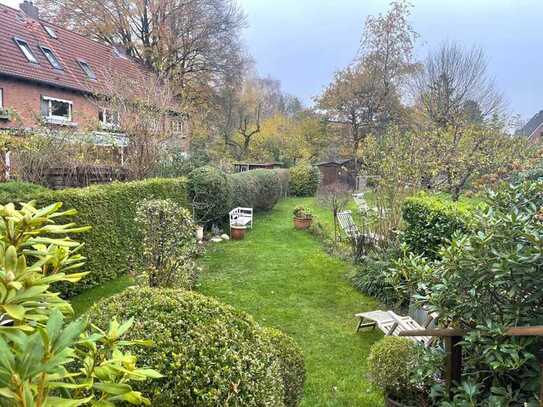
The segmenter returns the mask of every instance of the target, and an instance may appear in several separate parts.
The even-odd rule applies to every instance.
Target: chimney
[[[31,0],[24,0],[20,5],[20,9],[24,12],[27,17],[37,20],[39,19],[39,9],[35,6]]]

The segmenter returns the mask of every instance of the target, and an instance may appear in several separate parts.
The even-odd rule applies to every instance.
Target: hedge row
[[[187,189],[189,201],[193,206],[198,221],[206,224],[223,221],[231,209],[237,207],[249,207],[257,211],[271,210],[287,190],[288,178],[282,170],[254,170],[241,173],[227,175],[218,169],[207,166],[196,169],[190,173]]]
[[[290,177],[290,182],[289,191],[291,195],[300,197],[313,196],[315,195],[318,189],[320,181],[320,172],[318,168],[308,163],[301,163],[289,169]]]
[[[77,285],[63,286],[59,288],[64,296],[70,297],[87,289],[126,274],[129,270],[130,264],[141,261],[142,239],[134,220],[137,206],[142,200],[150,198],[161,199],[170,199],[182,206],[187,206],[186,193],[186,180],[182,178],[177,179],[153,179],[124,183],[115,183],[85,188],[40,192],[32,194],[19,194],[15,197],[3,196],[4,202],[37,200],[39,206],[62,201],[65,209],[75,208],[79,214],[72,220],[79,225],[92,225],[91,231],[77,236],[78,240],[84,243],[83,254],[88,258],[83,271],[91,272]]]
[[[402,214],[405,225],[402,239],[413,253],[423,255],[431,259],[438,258],[440,247],[450,239],[455,232],[463,233],[469,230],[471,214],[477,205],[476,201],[465,201],[455,202],[444,196],[421,193],[405,200],[402,209]]]

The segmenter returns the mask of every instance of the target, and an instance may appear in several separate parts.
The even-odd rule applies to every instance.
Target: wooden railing
[[[402,331],[398,336],[422,336],[439,337],[443,338],[446,354],[445,378],[446,386],[449,396],[452,397],[453,384],[461,385],[462,365],[462,348],[461,344],[462,338],[468,334],[468,330],[448,328],[442,329],[429,329]],[[543,326],[528,326],[524,327],[512,327],[507,329],[503,336],[543,336]],[[543,406],[543,360],[540,360],[540,369],[541,373],[540,384],[540,406]]]

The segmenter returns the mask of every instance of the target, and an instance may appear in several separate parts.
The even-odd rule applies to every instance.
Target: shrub
[[[98,331],[81,318],[66,325],[62,312],[72,314],[71,305],[52,291],[51,284],[58,281],[77,282],[85,274],[74,272],[83,265],[84,259],[78,252],[82,245],[66,236],[86,231],[87,227],[79,228],[73,223],[60,223],[59,219],[74,215],[75,211],[60,212],[61,202],[37,209],[30,203],[24,204],[19,211],[11,203],[0,207],[0,264],[0,290],[3,294],[0,298],[2,313],[0,317],[0,385],[1,389],[0,404],[4,406],[76,406],[86,404],[111,406],[117,402],[130,401],[133,405],[149,404],[148,400],[130,386],[131,381],[141,381],[153,377],[161,377],[155,370],[137,368],[136,358],[123,350],[135,343],[124,340],[123,336],[132,326],[131,320],[120,326],[114,318],[105,325],[105,331]]]
[[[88,259],[82,271],[90,272],[78,285],[62,285],[61,290],[63,296],[68,297],[105,282],[129,273],[129,256],[135,256],[135,261],[141,265],[143,249],[141,233],[134,220],[139,203],[145,199],[170,199],[181,206],[187,206],[185,178],[178,179],[153,179],[124,183],[115,183],[76,189],[68,189],[21,196],[19,201],[28,201],[35,198],[39,205],[43,206],[59,201],[69,208],[75,208],[78,212],[73,221],[80,225],[91,225],[92,229],[80,238],[84,246],[81,253]]]
[[[198,251],[198,247],[195,237],[196,228],[189,211],[168,200],[149,200],[143,202],[137,209],[136,222],[142,230],[145,266],[143,275],[144,279],[144,284],[153,287],[175,287],[192,289],[196,281],[199,269],[195,262]]]
[[[142,386],[141,391],[149,397],[155,406],[248,406],[281,405],[283,390],[279,368],[274,349],[250,316],[212,299],[189,291],[180,290],[143,288],[137,290],[129,289],[122,293],[99,302],[89,312],[93,322],[103,328],[114,315],[120,318],[134,318],[134,331],[155,343],[156,347],[137,351],[138,359],[164,374],[164,378]]]
[[[404,201],[402,208],[402,215],[405,225],[402,238],[412,252],[433,259],[438,257],[438,253],[442,245],[451,239],[455,232],[463,233],[469,230],[470,215],[476,209],[476,204],[471,201],[454,202],[442,196],[421,193]]]
[[[250,207],[256,210],[271,210],[281,197],[282,191],[282,181],[277,171],[271,170],[254,170],[246,172],[228,175],[228,179],[231,203],[230,208],[239,207]]]
[[[541,348],[541,341],[535,338],[503,337],[504,330],[511,326],[534,326],[543,324],[543,282],[541,275],[543,268],[543,182],[501,187],[497,192],[488,192],[487,207],[481,208],[474,214],[472,234],[454,237],[450,245],[442,250],[440,259],[432,264],[433,272],[420,286],[420,299],[428,305],[431,311],[438,312],[442,323],[472,330],[464,339],[464,377],[482,385],[477,389],[477,402],[473,405],[521,405],[535,402],[539,385],[539,369],[536,356]]]
[[[279,361],[280,371],[283,380],[284,394],[284,405],[288,407],[294,407],[298,406],[303,396],[305,379],[305,367],[303,354],[301,348],[294,340],[277,329],[264,328],[264,335],[271,341],[275,354]]]
[[[7,182],[0,183],[0,203],[16,202],[20,202],[21,198],[29,195],[48,191],[48,189],[40,185],[28,182],[18,181],[11,181]]]
[[[309,164],[302,163],[297,165],[289,170],[290,174],[290,183],[289,190],[291,195],[303,197],[308,196],[313,196],[316,194],[320,180],[319,169]]]
[[[192,205],[195,216],[195,221],[201,223],[206,224],[219,221],[227,215],[229,210],[229,191],[227,177],[223,172],[216,168],[209,166],[205,166],[194,170],[189,174],[187,188],[187,193],[189,201]]]
[[[369,379],[372,384],[384,391],[385,394],[392,396],[399,401],[408,400],[413,397],[414,387],[411,383],[411,371],[415,368],[418,355],[417,347],[416,343],[407,338],[396,337],[388,336],[372,345],[367,361]]]

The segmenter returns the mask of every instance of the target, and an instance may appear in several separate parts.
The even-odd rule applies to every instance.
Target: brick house
[[[536,114],[528,121],[524,127],[517,132],[517,135],[526,136],[532,143],[536,144],[540,144],[543,140],[543,111]]]
[[[39,11],[31,1],[25,0],[18,10],[0,4],[0,129],[22,130],[28,131],[45,124],[53,129],[65,129],[92,135],[89,139],[93,144],[106,146],[117,145],[121,150],[127,146],[127,139],[118,127],[115,114],[102,106],[95,95],[103,95],[104,85],[113,72],[118,73],[131,80],[143,79],[147,69],[125,55],[122,49],[94,41],[67,29],[49,23],[39,18]],[[185,116],[172,112],[165,122],[176,135],[174,142],[183,150],[187,152],[189,140]]]

